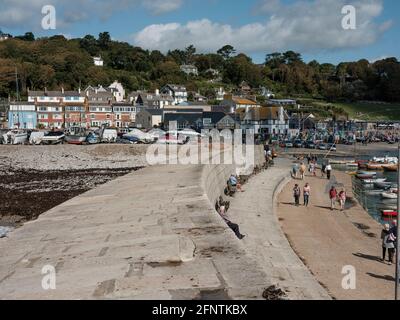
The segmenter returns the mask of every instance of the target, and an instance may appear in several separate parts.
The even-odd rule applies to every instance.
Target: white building
[[[102,58],[100,57],[93,57],[94,65],[97,66],[103,67],[104,66],[104,62]]]
[[[161,94],[166,94],[174,98],[174,105],[177,105],[183,102],[187,102],[188,98],[188,94],[186,88],[187,87],[170,84],[167,84],[160,90]]]
[[[109,89],[111,89],[114,96],[116,100],[116,102],[120,102],[124,101],[125,97],[125,90],[122,84],[120,83],[116,80],[109,86]]]
[[[196,66],[192,65],[181,65],[180,68],[181,71],[188,75],[193,75],[198,76],[198,68]]]
[[[216,90],[216,100],[221,101],[223,101],[225,99],[225,95],[228,93],[223,89],[225,88],[221,87],[217,89]]]

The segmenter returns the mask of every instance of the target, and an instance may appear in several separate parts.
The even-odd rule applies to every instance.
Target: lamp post
[[[399,225],[398,220],[400,209],[400,195],[399,191],[400,185],[400,144],[399,142],[398,149],[398,172],[397,176],[398,180],[397,204],[397,228],[396,249],[396,273],[395,277],[396,281],[395,288],[395,300],[399,300],[399,290],[400,264],[400,257],[399,252],[400,246],[400,242],[398,239],[400,229]]]

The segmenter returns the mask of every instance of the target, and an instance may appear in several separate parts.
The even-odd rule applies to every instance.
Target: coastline
[[[278,196],[278,202],[276,210],[281,226],[293,249],[299,257],[304,262],[315,277],[329,292],[335,299],[346,300],[359,299],[363,300],[374,299],[393,299],[394,285],[394,267],[386,265],[379,261],[381,255],[380,224],[369,215],[355,198],[353,194],[350,176],[343,172],[334,171],[334,179],[346,188],[351,207],[344,212],[337,211],[331,212],[329,206],[327,191],[330,185],[329,180],[307,176],[305,180],[289,181]],[[295,182],[302,186],[307,182],[311,184],[312,190],[311,204],[309,208],[300,207],[295,208],[292,203],[292,189]],[[343,290],[342,281],[344,276],[342,272],[344,266],[354,266],[356,273],[356,290]]]

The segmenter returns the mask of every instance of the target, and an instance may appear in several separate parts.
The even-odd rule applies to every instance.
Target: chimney
[[[63,95],[64,93],[64,87],[61,87],[61,91]]]

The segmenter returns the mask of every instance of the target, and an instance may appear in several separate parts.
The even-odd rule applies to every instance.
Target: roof
[[[255,107],[249,108],[248,112],[247,113],[245,108],[241,108],[235,111],[239,114],[239,115],[242,121],[245,117],[256,121],[263,120],[279,120],[280,113],[281,107],[277,106],[262,106],[264,107],[254,108]],[[284,110],[284,116],[285,120],[288,120],[289,118],[286,112]]]
[[[221,120],[226,116],[226,114],[222,112],[203,112],[203,120],[204,118],[209,119],[211,119],[211,122],[214,124],[218,123]]]
[[[251,105],[256,105],[258,104],[254,101],[244,98],[237,98],[233,97],[232,99],[236,104]]]
[[[65,92],[59,91],[32,91],[28,90],[28,96],[33,97],[72,97],[70,96],[77,97],[82,97],[86,95],[82,92],[80,93],[77,91],[63,91]]]
[[[161,115],[162,117],[163,113],[163,110],[161,109],[144,109],[140,112],[144,112],[142,111],[150,113],[152,115]]]
[[[196,113],[166,113],[164,117],[164,123],[168,123],[172,121],[183,122],[194,123],[198,121],[202,121],[202,114]]]
[[[161,89],[165,89],[163,88],[168,87],[174,91],[186,91],[186,87],[182,85],[168,84],[167,84]]]

